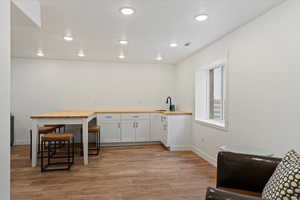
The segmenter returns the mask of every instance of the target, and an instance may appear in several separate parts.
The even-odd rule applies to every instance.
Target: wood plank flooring
[[[62,171],[43,173],[40,172],[40,168],[32,168],[28,156],[29,148],[25,146],[12,147],[11,182],[11,194],[13,200],[203,200],[205,195],[206,187],[215,185],[216,173],[216,169],[205,161],[192,152],[174,152],[166,151],[161,145],[149,145],[145,146],[119,147],[104,147],[102,160],[98,157],[90,157],[88,166],[82,166],[82,158],[78,156],[75,164],[70,171]]]

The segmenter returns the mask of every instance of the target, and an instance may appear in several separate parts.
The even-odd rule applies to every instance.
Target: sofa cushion
[[[262,199],[265,200],[278,200],[276,199],[285,200],[300,200],[300,156],[296,151],[292,150],[285,155],[283,159],[279,164],[268,182],[265,187],[262,194]]]

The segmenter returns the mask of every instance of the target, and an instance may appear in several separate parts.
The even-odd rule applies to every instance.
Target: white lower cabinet
[[[121,137],[121,141],[124,142],[134,142],[135,140],[135,126],[134,128],[135,122],[133,121],[122,121],[121,126],[121,133],[122,131]]]
[[[139,120],[135,121],[135,141],[138,142],[145,142],[150,141],[150,120],[148,119],[144,120]]]
[[[150,114],[144,113],[138,113],[136,114],[99,114],[97,122],[101,127],[101,143],[117,143],[124,142],[122,143],[137,142],[160,142],[164,145],[171,150],[187,150],[191,142],[191,115],[165,115],[157,113]]]
[[[172,151],[177,150],[190,150],[191,138],[191,115],[162,115],[161,118],[161,143]]]
[[[101,139],[101,143],[110,143],[121,142],[121,135],[120,122],[116,121],[105,121],[100,123],[101,127],[101,133],[100,135]]]
[[[153,113],[152,115],[151,113],[150,130],[150,141],[154,142],[161,141],[161,114],[157,113]]]
[[[108,143],[131,142],[150,142],[150,114],[142,114],[99,114],[97,118],[98,119],[98,123],[101,127],[101,143]]]
[[[129,120],[125,120],[121,122],[121,141],[124,142],[145,142],[149,141],[150,125],[149,119],[147,120],[146,118],[145,120],[141,119],[142,120],[135,120],[133,121]]]

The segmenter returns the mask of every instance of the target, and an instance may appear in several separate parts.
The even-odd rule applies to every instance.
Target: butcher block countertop
[[[102,113],[108,114],[109,113],[159,113],[167,115],[192,115],[192,113],[178,110],[179,111],[173,111],[155,110],[64,110],[60,111],[50,112],[47,113],[36,115],[31,116],[32,119],[39,118],[87,118],[93,114]]]
[[[72,110],[74,111],[59,111],[44,113],[43,114],[35,115],[31,116],[32,119],[37,118],[87,118],[96,113],[93,111],[83,111],[77,110],[79,111]]]

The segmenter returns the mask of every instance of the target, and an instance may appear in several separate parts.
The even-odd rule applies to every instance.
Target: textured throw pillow
[[[263,200],[300,200],[300,155],[293,150],[286,154],[280,163],[277,167],[275,171],[263,190],[262,197]]]

